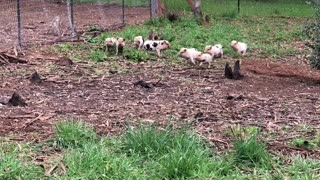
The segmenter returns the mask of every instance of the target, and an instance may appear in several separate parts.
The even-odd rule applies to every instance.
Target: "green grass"
[[[79,121],[71,119],[71,120],[62,121],[56,124],[56,134],[55,139],[58,146],[58,147],[71,148],[81,147],[83,145],[87,143],[91,143],[95,142],[98,138],[93,128],[87,125],[86,125],[81,121]]]
[[[146,38],[151,30],[155,31],[161,34],[164,39],[168,40],[171,44],[171,49],[164,51],[162,54],[170,59],[165,62],[174,63],[186,62],[177,55],[180,48],[185,47],[196,48],[202,52],[205,46],[218,43],[222,44],[224,51],[226,57],[239,58],[229,45],[232,40],[237,40],[247,43],[249,48],[248,52],[248,56],[252,56],[258,58],[269,58],[278,59],[281,57],[300,54],[301,50],[297,49],[294,45],[296,42],[304,40],[302,32],[305,18],[288,18],[252,17],[230,18],[212,18],[211,24],[202,26],[199,22],[193,19],[191,15],[185,15],[180,17],[178,21],[171,22],[165,18],[161,18],[148,21],[143,25],[137,26],[128,26],[122,31],[104,33],[97,37],[88,37],[89,44],[68,44],[58,45],[53,48],[55,52],[58,52],[80,60],[97,62],[118,60],[119,58],[135,62],[148,61],[156,58],[156,54],[153,52],[139,51],[133,48],[133,38],[138,35],[142,35]],[[101,49],[105,38],[110,36],[117,37],[122,37],[126,39],[126,47],[124,51],[124,56],[116,56],[108,53]]]
[[[31,158],[27,158],[26,154],[30,155],[28,151],[30,147],[20,147],[15,144],[1,142],[0,147],[0,179],[40,179],[44,177],[42,170],[39,166],[37,166],[31,162]]]
[[[252,135],[249,139],[242,138],[238,138],[234,143],[234,150],[235,148],[234,158],[235,162],[240,164],[243,165],[251,167],[257,166],[261,166],[265,168],[270,169],[271,158],[270,154],[266,151],[266,146],[262,143],[258,141],[257,142],[256,135]]]
[[[267,1],[245,0],[241,0],[240,7],[240,16],[294,16],[299,17],[312,16],[313,12],[309,5],[302,0],[297,0],[293,1],[289,0],[277,0]],[[202,0],[202,9],[203,13],[215,16],[231,17],[235,17],[235,15],[238,15],[238,0]],[[164,0],[166,6],[169,11],[190,11],[190,8],[186,2],[187,1],[171,0]]]
[[[272,157],[266,150],[265,146],[253,136],[246,140],[236,141],[233,148],[223,154],[218,155],[198,136],[188,129],[173,129],[171,126],[161,130],[155,127],[147,126],[142,126],[129,130],[121,136],[117,137],[100,137],[93,131],[92,127],[85,124],[81,121],[66,120],[58,123],[56,127],[56,136],[54,140],[63,140],[65,147],[54,153],[43,154],[43,149],[50,149],[50,141],[41,143],[40,148],[38,143],[17,145],[17,143],[12,143],[1,140],[0,149],[0,179],[236,179],[283,179],[286,177],[292,179],[316,179],[319,175],[319,169],[320,161],[294,157],[291,164],[284,164],[278,157]],[[40,155],[52,160],[44,162],[49,164],[44,170],[31,161]],[[58,160],[65,165],[67,171],[63,172],[60,167],[48,176],[44,175],[53,164],[57,164]],[[51,158],[49,157],[57,153],[63,158]]]
[[[125,6],[145,6],[149,7],[150,1],[148,0],[125,0]],[[78,0],[77,3],[110,3],[114,4],[113,3],[121,5],[122,4],[122,0]]]

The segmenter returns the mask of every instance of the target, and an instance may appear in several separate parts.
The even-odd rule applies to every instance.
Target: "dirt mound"
[[[316,83],[320,83],[320,72],[307,66],[303,65],[298,66],[286,63],[278,63],[270,61],[262,60],[250,60],[248,61],[244,61],[243,64],[243,69],[246,71],[251,72],[256,74],[260,74],[264,75],[282,77],[290,77],[305,81],[310,81]]]

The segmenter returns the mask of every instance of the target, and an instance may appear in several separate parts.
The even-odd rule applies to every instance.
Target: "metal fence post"
[[[125,0],[122,0],[122,24],[125,25]]]
[[[73,2],[75,1],[71,0],[68,0],[67,3],[68,13],[68,17],[70,25],[70,26],[72,33],[72,37],[75,37],[76,36],[76,32],[74,22],[74,4]]]
[[[149,0],[149,4],[150,16],[150,20],[152,17],[152,0]]]
[[[240,15],[240,0],[238,0],[238,12]]]
[[[20,48],[22,44],[21,41],[21,9],[19,8],[21,8],[20,4],[21,6],[20,0],[17,0],[17,14],[18,28],[18,45]]]
[[[157,16],[158,12],[158,0],[151,0],[151,18],[153,18]]]

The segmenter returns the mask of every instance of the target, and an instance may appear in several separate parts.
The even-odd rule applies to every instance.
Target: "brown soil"
[[[61,119],[70,118],[80,118],[93,125],[100,134],[117,134],[122,132],[127,126],[145,122],[150,123],[165,124],[170,117],[174,117],[173,122],[177,124],[184,123],[192,124],[199,133],[205,136],[218,148],[228,148],[231,138],[225,133],[228,128],[237,124],[244,126],[256,126],[262,128],[263,133],[272,133],[273,137],[267,136],[261,136],[273,149],[281,151],[287,148],[289,153],[303,152],[319,157],[319,151],[299,150],[290,147],[290,141],[298,137],[311,137],[319,130],[320,108],[320,99],[319,72],[311,69],[304,65],[299,66],[291,64],[277,63],[254,59],[247,59],[242,62],[242,71],[244,78],[238,81],[225,79],[223,75],[224,59],[215,69],[183,68],[160,62],[152,62],[145,64],[137,64],[125,62],[119,62],[118,69],[108,63],[102,63],[97,66],[89,63],[77,62],[69,66],[60,66],[45,55],[29,53],[26,58],[31,60],[28,64],[13,64],[0,66],[0,98],[4,100],[9,99],[14,92],[19,93],[26,101],[27,107],[0,105],[0,135],[5,136],[13,134],[26,140],[33,140],[35,135],[42,138],[48,138],[54,134],[54,124]],[[30,77],[35,71],[39,73],[42,83],[34,83],[30,81]],[[134,85],[139,79],[149,83],[148,86],[140,85]]]

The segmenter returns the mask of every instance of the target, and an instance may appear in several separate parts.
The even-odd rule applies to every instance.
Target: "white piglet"
[[[117,56],[120,48],[120,52],[121,50],[122,52],[125,45],[125,39],[120,37],[121,38],[116,38],[112,37],[110,38],[106,38],[105,41],[106,47],[109,52],[110,52],[110,51],[115,49],[116,53]]]
[[[199,66],[201,66],[204,62],[208,63],[208,67],[209,69],[213,60],[213,56],[211,54],[207,53],[201,53],[201,54],[197,56],[196,60],[200,62]]]
[[[190,59],[190,60],[194,65],[196,60],[196,59],[201,53],[201,52],[194,48],[181,48],[179,52],[179,56],[186,59]]]
[[[161,57],[161,51],[165,50],[170,48],[170,43],[166,40],[149,40],[145,41],[143,46],[145,50],[155,51],[157,52],[157,56],[160,57]]]
[[[142,49],[144,44],[144,40],[142,36],[137,36],[135,37],[134,38],[134,43],[136,48],[138,49]]]
[[[233,50],[241,54],[241,55],[245,55],[248,47],[246,43],[240,42],[233,40],[231,43],[231,48],[232,46]]]
[[[210,45],[206,46],[204,52],[207,53],[211,54],[214,58],[219,58],[223,57],[223,49],[221,44],[217,44],[215,45]]]

